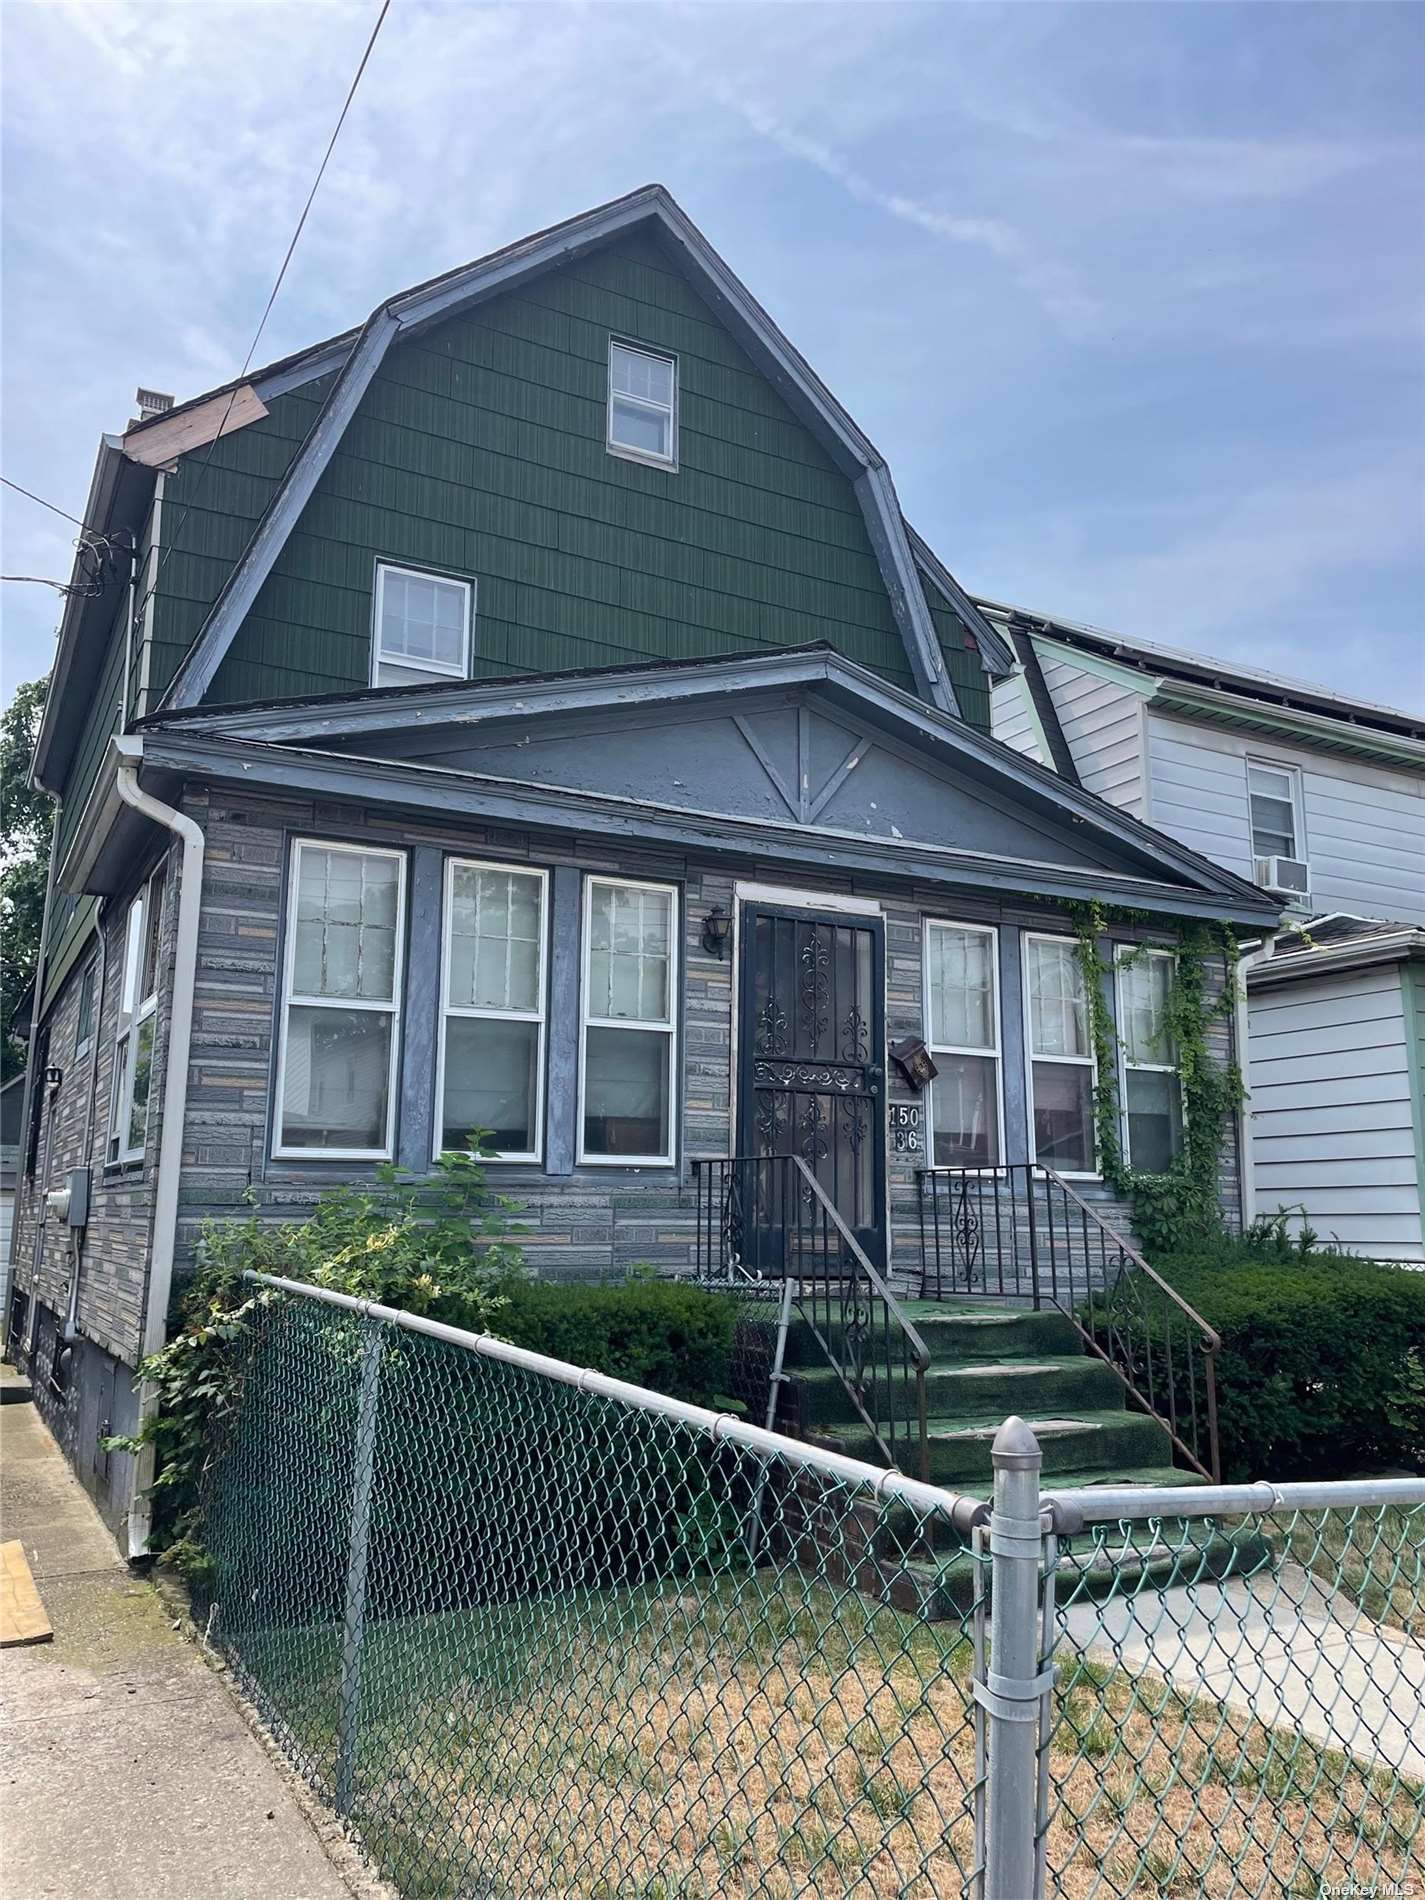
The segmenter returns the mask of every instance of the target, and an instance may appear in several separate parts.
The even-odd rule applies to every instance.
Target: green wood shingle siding
[[[368,681],[373,568],[378,557],[470,576],[479,583],[472,669],[478,677],[765,650],[821,639],[905,689],[914,683],[852,486],[650,237],[628,238],[391,349],[214,681],[210,704],[339,690]],[[314,385],[275,400],[267,418],[216,445],[186,458],[168,487],[163,524],[179,541],[165,569],[149,664],[156,687],[167,684],[315,415],[326,386]],[[611,333],[676,354],[679,365],[679,471],[673,474],[610,455],[605,446],[606,357]],[[989,710],[979,666],[951,614],[938,620],[956,683],[983,699],[985,727]]]

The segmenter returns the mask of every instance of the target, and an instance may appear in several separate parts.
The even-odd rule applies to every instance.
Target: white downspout
[[[1242,1085],[1242,1097],[1238,1117],[1238,1166],[1243,1230],[1249,1228],[1257,1217],[1257,1208],[1251,1134],[1251,1078],[1249,1005],[1247,977],[1250,970],[1271,957],[1278,932],[1269,932],[1256,948],[1239,959],[1235,972],[1236,992],[1234,1022],[1237,1063]]]
[[[144,1356],[157,1352],[166,1341],[168,1307],[172,1283],[184,1134],[205,843],[199,824],[140,788],[138,777],[143,741],[134,737],[117,737],[110,741],[117,759],[116,789],[121,800],[182,839],[178,916],[171,980],[171,1002],[143,1346]],[[130,1558],[146,1555],[152,1517],[150,1493],[155,1455],[148,1446],[139,1457],[129,1515],[128,1541]],[[156,1414],[158,1393],[146,1382],[140,1392],[139,1431]]]

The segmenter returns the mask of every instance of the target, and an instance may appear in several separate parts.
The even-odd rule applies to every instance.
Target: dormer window
[[[610,343],[607,442],[609,452],[671,469],[677,466],[677,367],[675,358],[611,339]]]
[[[427,683],[433,679],[468,678],[475,585],[469,581],[381,563],[377,565],[374,598],[371,685],[386,686]]]

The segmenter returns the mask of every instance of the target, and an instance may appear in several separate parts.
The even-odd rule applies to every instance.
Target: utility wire
[[[0,483],[78,526],[85,534],[93,534],[83,522],[69,513],[8,478],[0,476]],[[2,578],[32,578],[11,576]]]
[[[139,620],[158,586],[167,563],[177,544],[189,514],[196,503],[217,446],[223,435],[235,401],[249,369],[348,113],[391,4],[391,0],[382,0],[382,4],[280,267],[218,427],[194,481],[191,494],[159,560],[152,582],[137,604],[134,619]]]

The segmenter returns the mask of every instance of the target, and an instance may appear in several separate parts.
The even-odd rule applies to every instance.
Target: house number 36
[[[894,1150],[899,1153],[919,1151],[921,1144],[921,1128],[922,1110],[920,1104],[892,1104],[889,1110],[891,1139]]]

